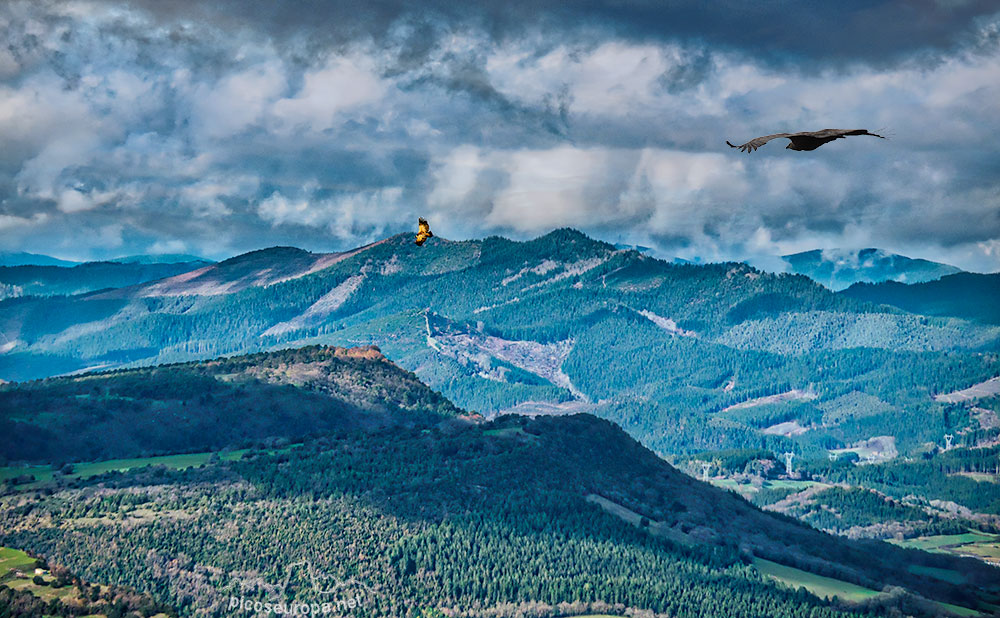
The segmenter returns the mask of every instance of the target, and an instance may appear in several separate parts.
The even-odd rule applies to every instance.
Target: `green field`
[[[70,586],[55,588],[35,584],[32,580],[37,559],[32,558],[22,551],[10,548],[0,547],[0,583],[14,589],[28,590],[34,595],[47,601],[54,599],[63,599],[69,596],[77,596],[77,588]],[[15,578],[11,571],[15,569],[22,570],[29,578]],[[49,583],[53,579],[48,576],[42,576]]]
[[[0,547],[0,579],[12,569],[17,569],[33,571],[36,559],[30,557],[25,553],[21,551],[4,547]]]
[[[996,565],[1000,565],[1000,543],[995,540],[991,542],[974,543],[961,546],[955,549],[956,553],[969,554]]]
[[[750,484],[741,484],[732,479],[724,478],[726,479],[711,479],[710,481],[714,486],[734,491],[743,494],[750,494],[758,492],[761,489],[792,489],[801,491],[817,485],[822,486],[828,486],[824,483],[813,481],[785,480],[771,480],[765,481],[760,489]]]
[[[900,546],[919,549],[927,551],[975,558],[1000,567],[1000,535],[994,535],[971,531],[963,534],[930,536],[891,542]]]
[[[837,597],[847,601],[861,601],[879,594],[877,591],[839,580],[814,574],[760,558],[754,558],[754,566],[764,575],[792,588],[802,587],[818,597],[825,598]]]
[[[966,616],[973,617],[982,615],[982,612],[959,606],[947,603],[937,602],[938,605],[959,616]]]
[[[995,543],[1000,540],[998,536],[975,532],[968,532],[961,534],[920,537],[898,541],[892,540],[888,541],[900,546],[944,553],[951,553],[942,548],[972,544],[978,544]]]
[[[951,569],[945,569],[919,565],[910,565],[907,570],[914,574],[927,576],[959,585],[964,584],[968,579],[961,573]]]
[[[54,600],[65,601],[74,601],[80,599],[77,587],[71,585],[55,588],[50,585],[53,579],[50,575],[42,575],[46,585],[37,585],[33,581],[36,559],[32,558],[22,551],[5,547],[0,547],[0,584],[16,590],[24,590],[47,602]],[[23,570],[29,578],[14,578],[13,569]],[[105,614],[88,614],[79,618],[106,618]],[[167,614],[159,613],[150,618],[168,618]]]
[[[838,597],[842,600],[856,602],[876,596],[879,592],[843,581],[818,575],[759,558],[754,558],[754,565],[762,574],[790,587],[795,588],[803,587],[811,593],[822,598]],[[959,616],[979,616],[980,612],[967,608],[950,604],[938,602],[938,605]],[[952,576],[963,577],[958,572],[950,572]],[[941,568],[933,571],[943,571]]]
[[[86,478],[112,471],[126,471],[137,467],[162,465],[174,469],[185,469],[207,463],[215,452],[204,452],[141,458],[119,459],[94,462],[73,464],[74,472],[60,477],[65,479]],[[24,488],[34,488],[50,482],[55,478],[56,469],[51,466],[9,466],[0,468],[0,482],[23,475],[33,475],[36,481],[18,486]],[[217,453],[220,459],[230,461],[239,459],[248,449]]]

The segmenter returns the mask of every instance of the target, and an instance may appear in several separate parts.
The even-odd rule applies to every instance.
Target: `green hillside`
[[[989,324],[1000,324],[1000,273],[986,274],[960,273],[943,277],[939,280],[908,285],[895,282],[872,284],[858,283],[841,293],[846,296],[864,301],[885,305],[891,305],[916,314],[962,318]]]
[[[433,422],[459,413],[453,405],[405,371],[386,361],[377,349],[313,347],[207,361],[62,378],[0,386],[0,432],[6,437],[0,444],[0,456],[9,461],[61,463],[246,447],[267,440],[294,440],[311,434],[350,430],[390,422]]]
[[[353,582],[346,588],[363,597],[360,616],[401,616],[414,609],[460,608],[470,616],[493,616],[498,608],[541,616],[647,610],[673,616],[804,616],[877,615],[892,606],[923,617],[921,598],[968,607],[993,598],[993,569],[974,561],[894,547],[878,542],[853,542],[823,534],[789,518],[760,511],[737,496],[684,476],[610,423],[585,414],[561,417],[504,417],[491,423],[418,427],[386,426],[356,433],[320,436],[285,451],[249,450],[239,460],[219,460],[187,469],[137,468],[56,485],[26,501],[24,492],[0,498],[0,543],[42,553],[90,579],[130,586],[177,607],[181,615],[223,615],[233,594],[253,600],[319,601],[320,591],[306,580],[289,588],[288,579],[319,572],[322,581]],[[788,572],[849,591],[903,587],[906,594],[874,594],[860,608],[770,583],[753,565],[753,556],[789,567]],[[967,575],[960,584],[924,574],[957,570]],[[622,511],[640,515],[636,526]],[[900,563],[922,567],[914,570],[899,569]]]

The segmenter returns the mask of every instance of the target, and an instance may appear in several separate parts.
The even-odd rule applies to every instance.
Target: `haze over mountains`
[[[45,255],[23,252],[0,251],[0,266],[23,266],[27,265],[48,266],[72,266],[78,264],[78,262],[64,260]]]
[[[903,283],[918,283],[938,279],[946,275],[962,272],[956,267],[922,259],[915,259],[873,248],[856,251],[834,250],[815,250],[782,256],[790,272],[805,275],[825,286],[836,291],[842,290],[857,282],[876,283],[884,281],[897,281]]]
[[[942,313],[934,318],[832,292],[803,276],[764,273],[743,264],[673,265],[563,228],[526,243],[497,238],[457,242],[436,238],[419,248],[404,234],[341,254],[314,254],[290,247],[261,250],[154,281],[67,297],[9,299],[0,303],[0,332],[4,337],[0,379],[23,380],[88,369],[175,362],[309,344],[378,345],[387,356],[466,409],[484,413],[588,411],[614,421],[660,453],[764,446],[819,457],[878,437],[889,453],[909,454],[939,443],[944,433],[961,431],[972,417],[953,414],[931,396],[963,389],[998,375],[999,327]]]

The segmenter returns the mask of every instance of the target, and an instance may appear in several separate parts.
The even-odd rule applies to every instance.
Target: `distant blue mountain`
[[[836,291],[845,289],[856,283],[879,283],[885,281],[897,281],[903,283],[917,283],[935,280],[947,275],[963,272],[958,267],[922,259],[915,259],[874,248],[868,248],[857,251],[843,250],[815,250],[782,256],[790,272],[807,276],[824,286]]]
[[[0,299],[28,296],[53,296],[78,294],[111,288],[120,288],[171,277],[209,266],[211,262],[196,260],[172,262],[89,262],[67,266],[41,265],[0,266]]]
[[[80,263],[56,258],[50,256],[25,252],[14,252],[0,251],[0,266],[63,266],[67,267],[76,265]]]
[[[125,256],[106,261],[117,263],[128,264],[171,264],[197,262],[202,262],[207,264],[215,262],[198,256],[187,254],[155,254],[153,255],[139,255]]]

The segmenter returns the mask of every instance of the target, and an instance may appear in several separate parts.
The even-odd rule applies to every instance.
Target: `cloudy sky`
[[[607,241],[651,245],[662,255],[712,260],[757,258],[816,248],[879,247],[984,272],[1000,269],[1000,6],[995,0],[824,1],[522,0],[332,2],[316,0],[272,2],[182,0],[90,1],[1,0],[0,16],[0,250],[39,252],[77,260],[141,253],[184,252],[219,258],[266,246],[293,245],[316,251],[344,249],[413,228],[416,216],[426,216],[440,236],[457,239],[497,234],[526,239],[568,225]],[[748,156],[725,146],[767,133],[828,128],[883,129],[892,139],[847,138],[812,152],[789,152],[779,140]]]

